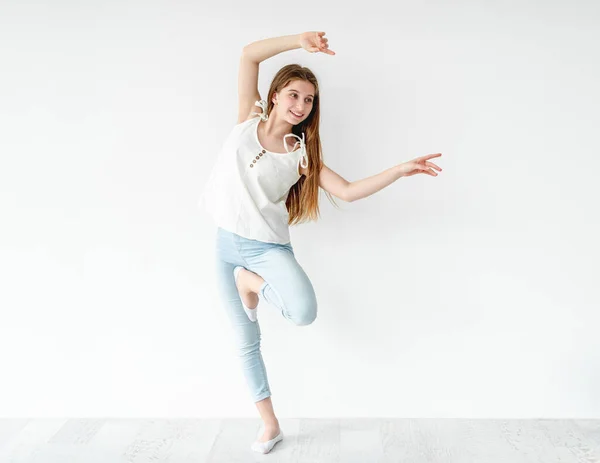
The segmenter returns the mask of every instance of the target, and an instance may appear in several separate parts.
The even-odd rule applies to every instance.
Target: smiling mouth
[[[291,113],[297,118],[301,118],[302,116],[303,115],[298,115],[294,113],[294,112],[290,110],[290,114]]]

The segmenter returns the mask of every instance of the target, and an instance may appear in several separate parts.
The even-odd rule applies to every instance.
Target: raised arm
[[[264,39],[244,46],[240,59],[238,79],[238,124],[242,122],[250,117],[250,113],[257,110],[254,106],[255,102],[261,99],[258,89],[258,84],[259,64],[263,61],[275,55],[285,51],[294,49],[301,48],[300,39],[300,34]]]
[[[420,157],[392,167],[378,174],[353,182],[348,181],[324,165],[320,173],[319,180],[320,187],[334,196],[347,202],[352,202],[369,196],[381,190],[394,182],[400,178],[414,175],[418,173],[428,174],[434,177],[438,175],[433,169],[440,171],[443,169],[427,159],[441,156],[441,153],[437,153]]]

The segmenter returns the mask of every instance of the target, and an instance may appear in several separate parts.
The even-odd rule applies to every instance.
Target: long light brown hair
[[[271,83],[267,99],[268,104],[267,113],[270,114],[274,104],[272,100],[275,92],[279,92],[293,80],[302,80],[312,83],[316,89],[313,100],[313,105],[310,115],[298,125],[293,126],[292,133],[301,137],[303,132],[305,133],[306,150],[308,159],[308,172],[306,176],[302,176],[290,189],[285,203],[289,214],[288,226],[297,223],[301,223],[312,220],[316,221],[319,217],[319,175],[323,166],[321,141],[319,135],[320,113],[320,93],[317,79],[310,69],[296,64],[289,64],[280,69],[276,74]],[[330,200],[335,206],[335,202],[329,193],[325,192]]]

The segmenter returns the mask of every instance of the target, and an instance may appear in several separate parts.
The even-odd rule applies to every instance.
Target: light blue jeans
[[[261,333],[259,323],[250,321],[243,308],[235,282],[233,271],[236,266],[241,266],[259,275],[265,280],[258,293],[260,298],[278,310],[287,320],[296,325],[308,325],[315,320],[317,313],[317,300],[312,284],[303,269],[296,260],[291,243],[283,244],[267,243],[242,237],[218,227],[216,239],[216,265],[219,294],[234,330],[236,343],[244,375],[255,403],[271,396],[267,375],[260,348]]]

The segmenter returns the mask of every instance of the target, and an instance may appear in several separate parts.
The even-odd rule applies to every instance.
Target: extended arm
[[[435,177],[437,174],[433,169],[440,171],[443,169],[427,159],[442,156],[438,153],[421,157],[392,167],[380,173],[357,181],[351,182],[346,180],[338,174],[330,169],[324,163],[319,178],[319,184],[321,188],[333,195],[347,202],[352,202],[369,196],[381,190],[402,177],[409,176],[419,173],[427,174]]]
[[[347,202],[352,202],[374,194],[395,181],[402,176],[397,165],[376,175],[367,178],[352,182],[348,181],[332,170],[324,164],[319,177],[320,187],[334,196]]]

